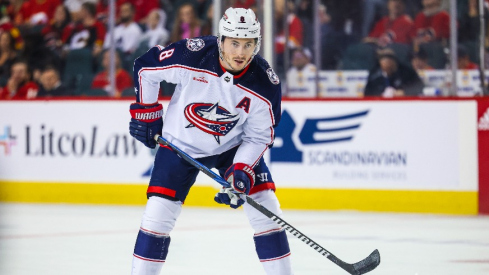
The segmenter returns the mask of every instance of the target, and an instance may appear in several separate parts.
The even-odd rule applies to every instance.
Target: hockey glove
[[[157,103],[147,105],[139,103],[133,103],[130,107],[130,112],[132,116],[129,129],[131,136],[132,136],[141,142],[146,146],[150,148],[156,148],[156,142],[153,137],[157,134],[161,135],[163,124],[162,116],[163,114],[163,108],[161,104]]]
[[[235,163],[225,172],[224,177],[226,181],[230,183],[231,187],[227,188],[223,187],[216,195],[214,199],[218,203],[223,204],[230,205],[230,207],[235,209],[239,207],[244,204],[244,200],[238,194],[244,194],[248,195],[250,191],[254,184],[255,176],[253,169],[249,166],[243,163]]]

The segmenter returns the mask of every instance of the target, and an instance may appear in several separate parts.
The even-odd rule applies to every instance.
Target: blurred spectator
[[[166,46],[169,39],[169,31],[164,28],[165,24],[164,17],[166,18],[163,10],[157,9],[153,9],[148,16],[146,25],[147,27],[141,38],[141,43],[145,43],[148,49],[156,45],[161,45]]]
[[[243,8],[247,9],[253,7],[255,4],[255,0],[233,0],[229,1],[229,6],[231,6],[234,8]]]
[[[65,28],[69,25],[71,21],[71,17],[68,9],[63,5],[57,6],[54,14],[54,18],[52,19],[50,24],[46,25],[42,30],[42,34],[44,38],[44,42],[45,46],[51,50],[61,56],[63,46],[62,37]]]
[[[142,35],[142,31],[138,24],[134,20],[134,7],[129,1],[121,5],[119,13],[119,25],[116,26],[114,30],[114,37],[116,49],[120,50],[122,52],[126,55],[129,55],[135,51],[139,45],[140,39]],[[104,45],[104,49],[110,48],[110,35],[108,32],[105,37]]]
[[[120,56],[116,53],[115,57],[116,69],[115,81],[116,85],[115,97],[119,97],[124,89],[131,88],[133,87],[132,78],[128,72],[122,69],[121,64]],[[103,71],[99,72],[94,78],[92,84],[92,89],[105,89],[110,95],[110,89],[109,72],[110,52],[106,50],[103,54],[102,67],[103,65]]]
[[[22,53],[22,58],[28,62],[29,69],[32,74],[33,78],[36,79],[40,76],[41,71],[48,66],[53,66],[60,69],[62,65],[62,61],[61,57],[52,51],[44,45],[44,40],[43,36],[39,33],[29,33],[24,36],[25,43],[25,47]]]
[[[88,48],[92,49],[94,55],[98,55],[101,51],[106,31],[103,24],[96,20],[96,11],[95,4],[88,2],[82,4],[82,6],[78,15],[78,20],[68,25],[63,32],[62,40],[67,49],[71,50],[75,49]]]
[[[449,33],[450,18],[448,12],[441,9],[441,0],[423,0],[423,11],[419,13],[416,17],[414,21],[414,26],[412,36],[414,40],[416,49],[419,44],[426,43],[436,41],[441,41],[449,38],[450,31]]]
[[[201,35],[201,23],[195,12],[194,6],[188,3],[181,6],[178,11],[178,15],[175,20],[171,34],[170,42],[176,42],[186,38],[191,38],[196,37]]]
[[[39,87],[39,91],[37,95],[38,98],[43,97],[69,96],[67,88],[61,83],[59,72],[53,67],[48,67],[42,72],[39,80],[40,84]]]
[[[475,63],[471,61],[469,55],[468,51],[466,47],[462,45],[458,45],[457,52],[457,61],[458,69],[461,70],[475,70],[479,68],[479,66]]]
[[[18,54],[14,47],[15,42],[9,32],[1,32],[0,35],[0,85],[4,85],[9,77],[10,77],[11,67],[14,62],[18,56]]]
[[[276,30],[275,43],[276,65],[277,65],[276,72],[280,78],[284,76],[286,71],[285,56],[286,48],[292,50],[303,46],[303,39],[304,31],[302,23],[298,16],[295,13],[295,5],[293,1],[287,0],[285,3],[281,1],[275,2],[276,7],[275,14]],[[286,37],[284,22],[288,27],[288,37]],[[288,14],[284,14],[284,5],[287,4]]]
[[[463,10],[465,12],[458,18],[459,24],[459,31],[458,33],[459,37],[458,41],[463,43],[466,42],[476,42],[479,40],[480,30],[479,5],[478,0],[465,0],[466,4]],[[485,4],[484,14],[486,25],[489,20],[489,13],[486,5]]]
[[[369,74],[367,84],[364,91],[364,96],[381,96],[386,97],[409,96],[416,96],[422,94],[424,84],[416,72],[411,68],[399,62],[393,51],[389,49],[385,49],[378,52],[378,63],[375,68],[370,71]]]
[[[363,36],[361,32],[363,13],[362,8],[362,0],[349,0],[345,1],[337,0],[323,0],[323,4],[325,4],[328,8],[328,12],[331,16],[331,23],[335,31],[342,34],[352,41],[342,41],[339,43],[348,43],[343,45],[343,48],[347,48],[348,44],[354,43],[361,40]],[[342,38],[343,40],[346,38]]]
[[[428,56],[426,52],[422,49],[421,49],[416,53],[414,54],[411,60],[411,64],[414,70],[415,69],[418,73],[418,71],[427,70],[434,70],[434,68],[428,64]]]
[[[204,21],[206,18],[208,14],[208,10],[212,5],[212,0],[194,0],[194,5],[196,13],[200,20]],[[254,1],[255,0],[251,1],[254,2]]]
[[[375,43],[381,47],[385,47],[390,44],[394,43],[409,44],[411,43],[411,33],[413,25],[413,22],[409,16],[405,14],[405,7],[404,0],[388,0],[388,16],[384,17],[375,24],[374,28],[367,38],[364,39],[365,42],[370,42]]]
[[[298,6],[297,9],[297,14],[299,18],[304,19],[302,18],[307,19],[312,22],[313,20],[313,5],[312,0],[299,0]]]
[[[78,20],[78,15],[80,12],[84,3],[92,3],[96,5],[96,3],[100,0],[63,0],[64,4],[68,9],[71,15],[71,16],[74,20]]]
[[[155,9],[159,9],[160,7],[159,0],[126,0],[126,1],[131,3],[133,7],[134,13],[134,21],[143,24],[147,23],[147,17],[152,10]]]
[[[388,0],[363,0],[362,3],[363,16],[361,33],[363,37],[367,36],[371,31],[374,24],[378,18],[384,17],[387,13],[386,7]]]
[[[12,22],[8,12],[9,3],[4,1],[0,1],[0,32],[9,32],[15,42],[15,49],[20,51],[23,47],[23,39],[20,32],[18,28],[14,26],[13,22]]]
[[[202,28],[201,35],[204,36],[213,35],[213,5],[212,2],[207,10],[206,17],[203,19],[202,24]]]
[[[295,5],[293,1],[287,1],[286,3],[288,6],[288,11],[289,13],[285,16],[283,7],[280,11],[277,9],[275,14],[277,15],[276,21],[278,30],[275,39],[275,49],[277,54],[283,54],[285,50],[285,46],[286,40],[284,26],[283,22],[287,19],[289,36],[288,39],[288,48],[292,49],[302,47],[303,43],[303,35],[304,31],[302,23],[298,16],[295,13]]]
[[[11,69],[11,74],[8,80],[6,85],[0,89],[0,99],[32,99],[36,97],[39,89],[37,84],[31,80],[31,76],[29,70],[27,61],[20,61],[20,60],[13,63]]]
[[[286,78],[287,82],[287,97],[316,97],[316,84],[315,80],[316,70],[316,66],[310,63],[311,59],[311,52],[307,49],[298,48],[293,51],[292,56],[292,66],[287,72]]]
[[[25,1],[23,0],[10,0],[10,4],[7,7],[7,13],[9,17],[12,21],[15,26],[19,26],[23,24],[25,19],[27,18],[26,10],[22,8]]]
[[[108,21],[109,11],[109,0],[99,0],[98,2],[97,0],[96,11],[96,19],[100,21],[107,25],[108,24],[107,19]],[[122,4],[124,0],[116,0],[115,3],[115,13],[118,14],[119,12],[120,5]]]
[[[343,49],[341,49],[341,43],[339,43],[337,38],[338,34],[333,28],[331,22],[331,17],[328,13],[327,7],[323,5],[319,5],[318,13],[320,25],[320,43],[322,52],[321,57],[321,70],[335,70],[341,58],[341,53]]]
[[[31,1],[26,1],[22,4],[20,12],[22,13],[22,24],[35,25],[43,25],[48,23],[51,17],[53,18],[56,7],[61,4],[61,0],[29,0]]]
[[[313,4],[311,0],[300,0],[297,6],[297,11],[296,13],[302,23],[304,32],[303,44],[305,48],[306,47],[312,48],[314,44],[314,23]],[[323,6],[325,5],[320,5]]]
[[[131,3],[134,8],[134,21],[140,24],[144,24],[147,23],[147,17],[153,9],[160,9],[160,0],[115,0],[116,8],[115,13],[120,15],[120,7],[125,3]],[[109,0],[98,0],[96,8],[97,12],[96,14],[97,19],[107,24],[108,15],[109,11]],[[116,18],[117,23],[120,23],[119,20],[121,18]]]

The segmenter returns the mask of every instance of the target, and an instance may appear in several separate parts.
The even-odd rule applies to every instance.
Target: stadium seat
[[[75,96],[80,95],[85,91],[90,89],[92,83],[93,75],[93,70],[92,51],[87,48],[83,48],[69,51],[66,58],[66,64],[64,73],[63,78],[63,82],[67,88],[71,90]]]
[[[399,61],[400,62],[404,64],[410,64],[411,49],[410,46],[403,44],[395,43],[388,45],[388,48],[392,49],[394,52]]]
[[[92,97],[107,97],[110,95],[103,89],[86,89],[88,90],[84,90],[81,95]]]
[[[371,44],[360,43],[358,44],[354,44],[348,47],[342,59],[341,69],[346,70],[370,70],[376,63],[376,55],[375,46]]]
[[[128,88],[124,89],[121,93],[121,97],[130,97],[135,98],[135,91],[133,87]]]
[[[428,58],[428,64],[432,66],[435,69],[444,69],[446,65],[447,59],[445,52],[445,49],[441,42],[431,42],[429,43],[421,44],[419,49],[424,48],[422,49],[426,51]]]
[[[133,72],[133,64],[135,59],[136,59],[145,53],[149,50],[149,47],[147,45],[147,40],[142,40],[137,49],[132,53],[130,59],[132,62],[128,63],[127,61],[124,67],[126,70],[127,71],[132,74]]]
[[[462,45],[467,49],[469,56],[470,60],[475,63],[479,64],[479,45],[477,41],[466,41],[459,44]]]

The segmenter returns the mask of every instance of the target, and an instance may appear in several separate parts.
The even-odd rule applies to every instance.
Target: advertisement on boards
[[[477,191],[477,125],[472,118],[476,116],[476,101],[401,101],[387,102],[383,101],[329,102],[297,102],[291,101],[282,103],[282,120],[276,130],[276,141],[269,155],[269,163],[275,182],[279,182],[281,186],[295,186],[307,188],[372,189],[435,190],[456,190]]]
[[[477,124],[478,128],[479,160],[479,183],[480,181],[479,190],[479,212],[485,214],[489,214],[489,99],[485,98],[478,100]]]
[[[2,102],[0,106],[0,146],[0,180],[25,181],[86,182],[130,183],[147,182],[148,176],[152,166],[153,152],[130,136],[128,130],[130,116],[127,103],[116,101],[53,101],[49,102],[36,101],[32,102]]]
[[[265,156],[275,182],[285,188],[360,189],[476,191],[478,182],[477,127],[481,128],[473,118],[477,116],[477,106],[475,101],[291,101],[284,101],[282,105],[282,119],[276,131],[275,143]],[[129,103],[124,101],[43,101],[23,102],[0,102],[0,181],[36,181],[93,183],[134,183],[147,184],[153,163],[154,152],[132,138],[128,132],[129,113],[128,108]],[[196,184],[213,185],[212,180],[200,175]]]

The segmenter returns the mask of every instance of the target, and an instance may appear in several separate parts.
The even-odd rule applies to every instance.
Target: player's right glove
[[[244,204],[244,200],[238,194],[244,194],[248,195],[250,191],[254,184],[255,174],[252,168],[246,164],[242,163],[235,163],[225,172],[224,177],[226,181],[230,183],[231,187],[227,188],[223,187],[216,195],[214,199],[217,203],[223,204],[230,205],[230,207],[235,209],[239,207]]]
[[[146,105],[147,104],[135,103],[131,104],[130,108],[130,112],[132,117],[130,122],[129,129],[131,136],[132,136],[141,142],[146,146],[150,148],[156,148],[156,142],[153,137],[157,134],[161,135],[163,124],[162,116],[163,114],[163,106],[156,102],[157,103]]]

